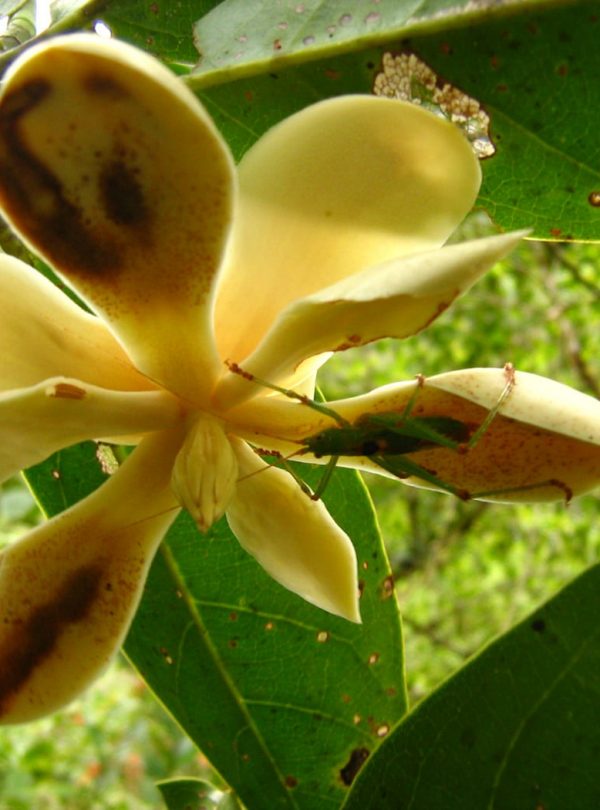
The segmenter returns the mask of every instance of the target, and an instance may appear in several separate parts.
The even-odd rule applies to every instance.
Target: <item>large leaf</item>
[[[478,0],[477,4],[464,0],[398,0],[380,5],[379,0],[306,0],[302,3],[295,0],[252,0],[224,0],[197,22],[194,28],[196,45],[202,58],[194,70],[198,74],[208,74],[210,83],[266,72],[280,67],[367,48],[415,34],[422,35],[459,26],[470,25],[496,17],[504,17],[518,3],[520,13],[539,5],[539,0]],[[548,0],[555,6],[572,0]]]
[[[224,520],[218,523],[208,535],[202,537],[186,514],[176,522],[152,567],[145,593],[125,650],[167,708],[251,809],[338,807],[358,770],[405,711],[402,652],[398,614],[388,567],[371,506],[361,482],[353,472],[344,471],[335,476],[326,493],[329,510],[355,541],[360,565],[362,626],[357,626],[312,607],[274,583],[234,539]],[[104,480],[92,443],[60,453],[27,474],[46,511],[55,513]]]
[[[600,742],[600,565],[596,565],[503,637],[493,643],[414,710],[388,738],[365,766],[344,806],[344,810],[395,810],[406,807],[412,810],[464,810],[468,808],[571,810],[591,810],[600,806],[600,773],[597,766]]]

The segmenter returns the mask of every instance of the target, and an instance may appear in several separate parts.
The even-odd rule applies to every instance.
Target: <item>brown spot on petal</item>
[[[83,85],[86,90],[94,95],[109,97],[113,99],[121,99],[130,96],[128,90],[111,76],[99,73],[92,73],[85,76],[83,80]]]
[[[62,634],[70,625],[79,623],[87,616],[98,594],[103,569],[96,565],[87,565],[77,570],[68,577],[54,597],[33,610],[27,618],[11,621],[8,610],[3,620],[4,625],[13,624],[12,632],[9,631],[2,644],[2,656],[0,660],[0,714],[10,701],[11,697],[22,687],[44,660],[52,654]]]
[[[56,175],[31,151],[22,127],[22,120],[52,94],[52,85],[44,79],[34,79],[7,94],[0,110],[0,198],[6,211],[22,233],[54,264],[65,272],[95,274],[117,270],[121,262],[118,249],[108,239],[100,243],[86,227],[82,211],[66,198],[63,187]]]
[[[149,218],[149,213],[144,201],[143,191],[134,171],[119,160],[114,160],[101,170],[99,178],[99,185],[102,202],[107,218],[118,225],[131,226],[145,224]]]
[[[87,392],[78,386],[68,383],[59,383],[50,387],[47,393],[51,397],[56,398],[80,400],[85,398]]]

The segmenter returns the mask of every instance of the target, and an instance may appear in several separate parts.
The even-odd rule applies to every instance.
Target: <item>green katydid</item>
[[[561,489],[567,502],[573,497],[570,489],[562,482],[555,479],[509,488],[472,493],[448,483],[407,456],[419,451],[440,447],[447,448],[461,454],[466,453],[478,443],[511,393],[515,384],[515,369],[509,362],[504,367],[505,385],[496,403],[476,430],[462,421],[447,416],[411,416],[420,389],[425,383],[425,376],[418,375],[415,390],[402,412],[365,413],[352,423],[324,403],[313,400],[292,390],[267,382],[244,370],[237,363],[228,362],[228,368],[246,379],[295,399],[314,410],[335,420],[337,424],[302,439],[300,448],[291,457],[283,458],[280,454],[261,451],[265,455],[275,455],[294,476],[303,490],[315,501],[321,497],[340,458],[346,456],[365,457],[382,469],[400,479],[413,477],[464,500],[487,497],[549,486]],[[309,454],[317,458],[329,457],[325,470],[314,492],[297,476],[286,462],[294,456]]]

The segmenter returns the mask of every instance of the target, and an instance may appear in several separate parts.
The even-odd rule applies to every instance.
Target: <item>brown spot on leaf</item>
[[[381,598],[384,600],[389,599],[393,595],[394,591],[394,580],[393,575],[390,574],[384,578],[381,588]]]
[[[289,775],[285,777],[285,784],[287,788],[291,789],[295,788],[298,784],[298,780],[293,776]]]
[[[87,565],[77,570],[67,577],[59,591],[45,603],[34,609],[26,619],[15,622],[13,630],[4,641],[0,663],[0,713],[45,659],[52,654],[62,634],[69,625],[80,623],[88,614],[97,596],[103,571],[102,567],[95,565]],[[5,618],[5,623],[10,623],[10,618]]]
[[[340,777],[343,784],[350,787],[357,774],[369,756],[370,752],[366,747],[360,747],[354,749],[351,753],[348,762],[340,770]]]
[[[600,191],[594,190],[589,194],[588,198],[589,204],[595,207],[600,207]]]

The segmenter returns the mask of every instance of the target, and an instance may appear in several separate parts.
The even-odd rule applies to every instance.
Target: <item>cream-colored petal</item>
[[[457,297],[468,290],[492,265],[513,249],[527,232],[522,231],[462,243],[392,261],[381,266],[364,271],[292,304],[282,313],[255,352],[242,363],[244,371],[272,382],[288,381],[305,358],[325,352],[346,350],[384,337],[405,338],[421,331],[446,310]],[[220,382],[215,393],[215,401],[222,407],[231,406],[261,392],[261,387],[248,381],[247,377],[229,372]]]
[[[238,459],[240,477],[235,494],[229,504],[226,515],[230,526],[241,544],[277,582],[320,608],[355,622],[359,622],[357,567],[355,551],[349,538],[334,522],[321,501],[315,502],[308,497],[288,473],[268,466],[240,441],[234,439],[232,443]]]
[[[467,142],[455,126],[409,103],[363,95],[338,97],[312,105],[274,127],[249,150],[239,165],[241,206],[236,218],[227,268],[219,288],[216,325],[220,356],[241,362],[253,351],[282,309],[295,301],[362,270],[414,252],[433,249],[445,241],[473,205],[480,183],[480,167]]]
[[[29,245],[50,263],[109,324],[141,371],[188,398],[204,400],[217,366],[211,323],[212,296],[231,217],[233,193],[233,164],[227,148],[198,100],[176,77],[155,59],[124,43],[84,34],[53,38],[28,50],[7,72],[0,98],[0,203],[8,219]]]
[[[123,392],[106,390],[75,379],[53,378],[29,387],[0,394],[0,482],[19,471],[41,461],[57,450],[84,440],[108,437],[128,436],[172,427],[183,420],[180,402],[164,391],[140,392]]]
[[[156,386],[136,370],[114,337],[99,319],[85,312],[42,275],[17,259],[6,255],[0,255],[0,345],[2,349],[2,361],[0,365],[0,391],[33,385],[49,377],[62,376],[77,378],[85,382],[121,391],[154,390]]]
[[[477,443],[470,449],[427,448],[404,456],[388,456],[401,476],[410,470],[401,468],[403,457],[419,465],[465,496],[495,501],[531,501],[564,500],[600,486],[600,401],[559,383],[517,370],[514,387]],[[507,375],[503,369],[468,369],[426,378],[411,408],[406,412],[418,382],[410,381],[381,387],[361,396],[327,403],[327,407],[351,424],[366,414],[394,413],[401,417],[445,417],[462,421],[472,436],[499,402],[507,383]],[[334,418],[314,411],[306,404],[263,399],[249,402],[232,412],[239,420],[237,432],[257,446],[287,455],[298,454],[309,446],[306,439],[336,425]],[[384,470],[367,457],[341,456],[340,465],[387,474]],[[299,454],[296,460],[325,463],[327,458],[315,459],[309,454]],[[412,476],[405,483],[421,486],[432,486]]]
[[[539,376],[516,371],[513,390],[502,403],[497,414],[476,445],[463,453],[439,448],[412,453],[410,458],[448,483],[478,499],[502,501],[530,501],[569,500],[572,496],[584,493],[600,485],[600,402],[569,387]],[[507,375],[503,369],[466,369],[428,378],[421,389],[411,412],[411,416],[444,416],[462,421],[473,434],[498,403],[507,383]],[[362,412],[403,412],[414,390],[415,383],[380,388],[363,397],[329,404],[351,422]]]
[[[155,550],[178,512],[169,484],[171,466],[182,436],[178,431],[158,434],[146,439],[120,469],[101,488],[77,505],[38,528],[4,550],[0,556],[0,722],[13,723],[29,721],[54,711],[73,699],[99,675],[119,649],[134,615]]]

